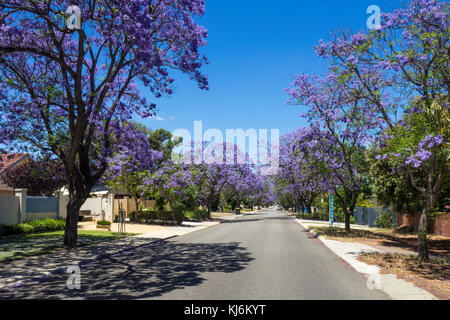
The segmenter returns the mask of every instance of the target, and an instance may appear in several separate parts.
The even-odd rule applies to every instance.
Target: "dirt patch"
[[[370,253],[362,255],[357,259],[368,264],[379,266],[382,274],[395,274],[399,278],[412,283],[418,287],[422,288],[440,299],[450,300],[450,260],[447,258],[431,258],[430,262],[426,263],[420,263],[416,257],[406,255]]]
[[[317,227],[313,226],[310,228],[319,235],[331,240],[354,242],[362,243],[376,247],[384,247],[393,250],[417,252],[417,243],[418,239],[417,234],[400,234],[393,231],[371,230],[352,229],[348,234],[343,228],[333,227]],[[448,259],[450,258],[450,238],[436,235],[429,235],[428,240],[428,245],[430,254]]]

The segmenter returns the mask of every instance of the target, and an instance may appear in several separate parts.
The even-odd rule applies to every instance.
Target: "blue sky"
[[[202,50],[211,63],[202,69],[209,77],[210,91],[199,90],[196,83],[181,74],[175,74],[176,82],[173,96],[156,99],[158,107],[158,118],[138,120],[152,129],[164,128],[172,132],[181,127],[193,132],[194,120],[203,120],[203,129],[216,128],[223,132],[227,129],[279,129],[282,135],[307,124],[299,115],[303,109],[298,106],[286,106],[287,94],[285,90],[293,80],[294,75],[304,72],[311,73],[323,73],[326,69],[325,61],[317,57],[313,49],[320,39],[327,39],[333,29],[341,27],[355,31],[366,29],[366,21],[369,16],[366,12],[369,5],[379,5],[382,11],[390,11],[395,8],[404,6],[405,0],[367,0],[323,1],[285,0],[276,1],[256,0],[206,0],[206,14],[198,21],[209,31],[208,44]]]

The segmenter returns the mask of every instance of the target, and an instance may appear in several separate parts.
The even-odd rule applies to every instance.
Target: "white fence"
[[[27,189],[15,189],[15,196],[0,196],[0,225],[5,224],[16,224],[44,218],[57,218],[65,216],[65,207],[62,194],[60,192],[59,196],[54,198],[50,197],[31,197],[27,196]]]

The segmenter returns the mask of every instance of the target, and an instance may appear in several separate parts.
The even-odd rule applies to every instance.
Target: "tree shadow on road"
[[[0,299],[132,299],[157,298],[166,293],[174,290],[201,284],[205,279],[200,275],[204,272],[217,272],[230,273],[239,271],[245,268],[253,259],[248,251],[237,243],[217,244],[181,243],[174,241],[163,241],[154,246],[147,246],[93,263],[81,269],[81,290],[67,290],[67,280],[70,274],[60,274],[35,284],[15,288],[8,290],[0,290]]]

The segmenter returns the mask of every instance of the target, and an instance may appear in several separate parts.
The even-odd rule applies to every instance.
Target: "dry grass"
[[[352,229],[349,233],[345,232],[345,229],[337,227],[311,227],[317,234],[329,239],[340,241],[358,242],[361,243],[376,247],[386,247],[384,248],[407,250],[413,252],[417,252],[417,234],[400,234],[396,233],[392,230],[379,229],[375,230],[368,230]],[[428,243],[430,254],[446,258],[450,258],[450,238],[434,235],[429,235],[428,239]]]
[[[416,257],[412,256],[396,254],[385,254],[371,253],[360,256],[358,259],[368,264],[376,265],[380,267],[381,273],[388,274],[396,274],[397,277],[413,283],[418,287],[422,288],[440,299],[450,300],[450,260],[447,258],[431,258],[429,263],[421,263]]]

